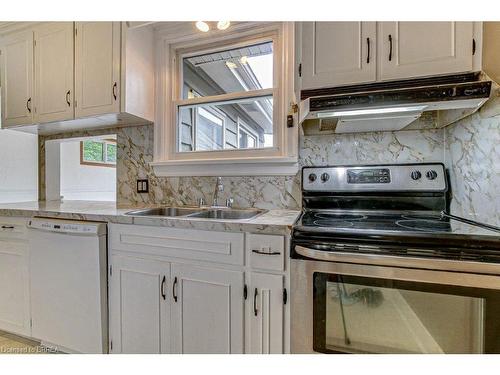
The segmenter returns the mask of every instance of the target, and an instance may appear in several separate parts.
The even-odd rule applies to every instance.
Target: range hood
[[[300,122],[307,120],[320,120],[321,126],[337,133],[349,133],[373,131],[390,131],[401,130],[419,118],[424,112],[445,110],[466,109],[476,110],[490,98],[491,81],[480,79],[481,73],[469,73],[465,74],[382,83],[301,91]]]

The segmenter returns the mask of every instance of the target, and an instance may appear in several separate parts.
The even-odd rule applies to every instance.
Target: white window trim
[[[248,22],[229,32],[215,32],[205,38],[198,33],[187,36],[172,38],[165,34],[158,36],[157,44],[159,53],[158,64],[162,67],[158,71],[157,120],[155,124],[155,156],[152,165],[157,175],[164,176],[219,176],[274,175],[295,175],[298,170],[298,135],[297,116],[292,111],[292,105],[297,102],[294,90],[295,51],[294,47],[295,25],[290,22]],[[195,98],[188,101],[179,99],[181,82],[177,82],[180,77],[178,73],[179,63],[177,56],[181,52],[208,50],[212,48],[221,49],[221,42],[231,46],[272,38],[275,58],[274,88],[234,94],[217,95],[217,100],[223,101],[238,98],[273,95],[273,115],[275,130],[275,147],[269,148],[184,152],[177,152],[176,106],[209,102],[213,103],[214,96],[208,100],[204,98]],[[293,113],[295,125],[291,128],[286,128],[286,116]]]

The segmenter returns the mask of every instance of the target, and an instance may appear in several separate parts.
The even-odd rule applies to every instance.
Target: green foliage
[[[84,161],[93,162],[104,162],[104,145],[102,142],[90,141],[83,141],[83,157]]]

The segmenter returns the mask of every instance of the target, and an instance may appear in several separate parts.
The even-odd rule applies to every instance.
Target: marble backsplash
[[[491,111],[485,106],[477,113],[450,126],[445,129],[445,162],[450,171],[450,182],[453,196],[451,210],[454,214],[494,225],[500,226],[500,116],[490,117]]]
[[[151,126],[122,128],[118,134],[117,201],[119,206],[133,206],[163,203],[171,205],[196,204],[197,200],[203,197],[206,202],[210,202],[214,191],[215,177],[156,177],[147,162],[152,161],[153,143],[153,130]],[[322,164],[393,163],[443,161],[444,130],[420,130],[414,131],[318,136],[303,136],[300,141],[300,165]],[[300,173],[295,176],[257,177],[222,177],[225,188],[221,199],[232,197],[237,207],[255,207],[271,209],[297,209],[301,206]],[[149,177],[151,191],[147,194],[138,194],[135,190],[135,179]]]
[[[199,198],[204,198],[207,203],[211,201],[215,184],[215,177],[157,177],[148,163],[153,160],[153,125],[132,127],[118,128],[88,132],[84,131],[40,138],[39,148],[40,172],[40,199],[44,200],[45,182],[45,141],[51,139],[93,136],[116,133],[118,146],[117,157],[117,206],[124,207],[159,204],[176,205],[195,205]],[[422,162],[443,161],[444,137],[444,130],[412,130],[412,131],[333,135],[321,135],[303,136],[300,140],[300,165],[326,165]],[[295,176],[222,177],[225,188],[221,199],[233,197],[235,206],[244,207],[255,207],[271,209],[298,209],[301,205],[300,182],[300,172]],[[138,194],[135,189],[136,178],[149,178],[149,190],[148,194]]]

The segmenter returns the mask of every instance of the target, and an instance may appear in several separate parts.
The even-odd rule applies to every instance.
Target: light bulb
[[[230,61],[226,61],[226,66],[231,69],[233,69],[237,68],[237,66],[234,62]]]
[[[197,29],[203,32],[208,32],[210,28],[208,24],[209,23],[207,23],[203,21],[197,21],[196,24],[195,23]]]
[[[226,30],[230,25],[230,21],[218,21],[217,26],[218,29],[221,30]]]
[[[243,64],[247,64],[248,62],[248,57],[246,56],[242,56],[240,59],[240,63]]]

